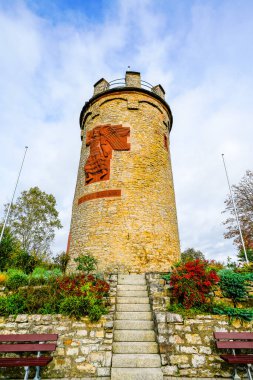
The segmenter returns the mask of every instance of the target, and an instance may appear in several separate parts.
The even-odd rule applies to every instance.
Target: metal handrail
[[[126,87],[126,82],[125,78],[118,78],[120,79],[115,79],[109,82],[107,88],[105,89],[109,89],[113,87]],[[147,88],[153,92],[156,92],[153,89],[154,86],[148,82],[143,80],[141,80],[141,85],[142,89],[143,87]]]

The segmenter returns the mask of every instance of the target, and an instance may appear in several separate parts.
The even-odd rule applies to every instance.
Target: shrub
[[[85,297],[81,296],[67,296],[61,301],[60,306],[60,312],[64,315],[73,316],[77,318],[79,318],[87,314],[88,304],[88,302]]]
[[[173,270],[171,276],[170,283],[173,287],[172,292],[173,296],[178,298],[179,302],[187,309],[207,302],[207,297],[211,290],[213,286],[219,282],[219,278],[214,270],[208,270],[208,262],[197,259],[197,260],[179,263]]]
[[[88,309],[88,315],[91,321],[98,321],[101,317],[101,316],[107,312],[106,308],[105,308],[101,305],[94,305]]]
[[[224,264],[220,262],[218,262],[214,260],[210,260],[209,262],[208,260],[208,270],[215,270],[213,271],[217,272],[221,270],[224,269]]]
[[[55,277],[59,277],[63,275],[63,271],[62,273],[61,269],[57,268],[53,268],[55,269],[50,270],[48,274],[49,279],[50,278]]]
[[[238,308],[234,308],[227,306],[222,305],[218,305],[213,307],[213,313],[220,315],[226,315],[230,317],[231,318],[236,318],[241,319],[247,321],[252,321],[253,319],[253,308],[243,308],[245,309]]]
[[[27,283],[28,276],[23,272],[19,270],[8,270],[8,289],[16,290],[16,293],[9,296],[0,298],[0,314],[3,315],[26,312],[30,314],[36,313],[51,314],[60,312],[65,315],[73,316],[79,318],[84,315],[88,315],[92,321],[98,320],[106,310],[104,305],[105,301],[104,297],[108,295],[109,288],[109,284],[103,280],[91,275],[80,274],[61,277],[56,276],[62,272],[58,270],[49,271],[42,268],[37,268],[30,277],[30,282],[47,278],[47,285],[39,286],[28,286],[24,287]]]
[[[97,266],[97,261],[93,256],[89,255],[80,255],[80,256],[74,259],[74,261],[78,263],[77,268],[77,270],[79,270],[85,273],[86,274],[88,274],[96,270]]]
[[[62,273],[60,269],[56,268],[51,270],[47,270],[46,268],[42,267],[36,267],[33,271],[29,277],[29,284],[32,285],[42,285],[48,283],[54,278],[62,276]]]
[[[253,279],[253,273],[243,273],[242,275],[246,283],[248,282],[246,281],[251,281],[252,283]]]
[[[71,275],[56,279],[59,292],[63,298],[60,304],[60,312],[66,315],[75,316],[77,319],[84,315],[88,315],[92,321],[98,320],[106,310],[104,306],[104,297],[108,295],[109,289],[109,284],[103,280],[97,278],[92,275],[79,274],[75,276]]]
[[[247,263],[241,264],[243,265],[236,269],[238,270],[235,270],[239,273],[251,273],[253,276],[253,262],[249,262],[247,265]]]
[[[13,294],[6,297],[1,297],[0,300],[0,314],[4,316],[7,316],[12,314],[15,315],[22,313],[25,311],[25,299],[19,294]]]
[[[47,310],[51,309],[51,313],[58,312],[59,308],[59,296],[54,289],[50,286],[44,286],[36,287],[30,286],[24,289],[20,289],[18,294],[25,299],[25,307],[27,312],[31,314],[36,313],[41,313],[45,308],[46,304]],[[50,304],[50,309],[49,307]]]
[[[46,272],[47,274],[47,269],[46,269],[43,267],[35,267],[32,273],[31,272],[31,277],[36,278],[41,278],[41,277],[45,278],[47,277]]]
[[[95,296],[68,296],[62,299],[60,306],[60,312],[64,315],[72,316],[78,318],[78,319],[84,315],[88,315],[91,321],[95,321],[99,320],[102,315],[107,312],[105,307],[104,307],[102,302],[94,297]]]
[[[50,297],[41,307],[38,312],[42,314],[55,314],[59,313],[60,301],[60,300],[58,297],[54,298],[55,297]]]
[[[167,273],[167,274],[162,275],[162,280],[163,278],[166,282],[170,282],[171,277],[171,273]]]
[[[47,279],[43,277],[33,277],[29,276],[29,285],[32,286],[36,286],[45,285],[47,283]]]
[[[28,285],[28,276],[21,270],[15,269],[11,269],[7,271],[8,277],[6,284],[7,289],[12,290],[16,290],[20,287]]]
[[[51,270],[47,270],[46,268],[42,267],[36,267],[33,271],[31,275],[29,275],[33,278],[43,278],[47,280],[48,279],[51,277],[57,277],[62,275],[62,273],[60,269],[59,268],[55,268]]]
[[[247,296],[247,293],[245,281],[245,276],[239,273],[235,273],[234,271],[228,269],[226,270],[222,270],[218,272],[220,279],[219,285],[222,292],[223,296],[231,299],[233,303],[233,304],[235,308],[239,300]]]
[[[212,308],[211,304],[203,304],[196,307],[193,307],[189,309],[186,309],[181,303],[177,304],[168,305],[167,308],[168,311],[180,314],[185,317],[191,318],[201,314],[209,314],[212,312]]]
[[[79,296],[86,296],[88,291],[92,293],[95,293],[97,297],[102,298],[108,294],[109,290],[109,285],[106,281],[95,278],[93,275],[77,274],[79,275],[71,275],[56,279],[59,289],[59,291],[65,294]]]

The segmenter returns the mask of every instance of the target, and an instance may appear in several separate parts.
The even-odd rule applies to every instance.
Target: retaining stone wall
[[[169,301],[168,292],[168,286],[158,273],[146,274],[148,284],[149,292],[159,347],[162,360],[162,367],[164,375],[164,380],[180,378],[202,379],[205,378],[231,378],[232,368],[219,358],[219,353],[215,347],[213,335],[214,331],[253,331],[253,322],[244,322],[236,320],[230,322],[228,317],[224,316],[206,315],[199,315],[194,318],[184,318],[180,315],[166,311],[166,305]]]
[[[158,342],[162,360],[162,368],[164,375],[164,380],[189,379],[207,380],[214,379],[231,378],[232,368],[224,363],[220,358],[213,339],[213,331],[253,331],[253,323],[248,323],[237,320],[230,322],[226,316],[200,315],[193,318],[184,318],[180,315],[166,311],[166,306],[170,299],[168,295],[169,287],[161,277],[160,273],[150,273],[146,275]],[[113,326],[117,280],[117,274],[113,274],[108,277],[111,286],[110,295],[111,307],[108,315],[102,317],[100,321],[92,324],[86,316],[79,321],[60,315],[19,315],[6,318],[0,317],[0,334],[49,333],[59,333],[58,346],[53,361],[42,371],[44,379],[81,380],[110,380],[110,373],[112,352]],[[6,370],[0,367],[0,379],[23,379],[23,369]]]
[[[109,380],[110,376],[112,352],[113,328],[113,321],[115,306],[115,298],[117,282],[117,275],[110,275],[108,279],[110,286],[110,299],[111,303],[110,312],[101,318],[99,322],[91,323],[87,316],[78,320],[60,315],[24,315],[10,316],[6,318],[0,316],[0,334],[17,334],[40,333],[55,333],[59,334],[58,342],[53,361],[46,367],[42,369],[43,379],[94,380],[94,379],[105,380]],[[0,379],[24,379],[24,372],[22,368],[6,369],[0,367]],[[30,379],[32,378],[34,369],[31,369]]]

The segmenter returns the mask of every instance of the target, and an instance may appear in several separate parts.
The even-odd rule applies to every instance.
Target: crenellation
[[[95,83],[94,88],[94,92],[93,94],[94,96],[102,92],[106,91],[109,87],[109,83],[103,78],[102,78],[97,82]]]
[[[160,84],[155,86],[152,89],[153,93],[154,92],[158,95],[163,99],[165,99],[165,92],[162,86]]]
[[[141,86],[141,77],[139,72],[129,71],[127,71],[125,75],[125,83],[127,87],[133,87],[140,88]]]

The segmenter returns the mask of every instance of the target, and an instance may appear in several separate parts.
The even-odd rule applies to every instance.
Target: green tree
[[[246,251],[247,255],[249,261],[253,263],[253,249],[248,248],[248,250],[246,247]],[[245,262],[245,257],[244,250],[241,249],[238,253],[238,257],[239,261],[244,262]]]
[[[204,254],[200,251],[196,250],[193,248],[189,248],[187,249],[181,253],[181,260],[184,262],[190,261],[198,259],[203,260],[205,260],[205,258]]]
[[[60,268],[63,273],[65,273],[67,266],[68,263],[70,258],[69,254],[63,251],[64,252],[62,252],[58,254],[54,257],[53,256],[53,261],[56,266]]]
[[[15,268],[23,270],[26,274],[31,273],[36,266],[41,264],[41,260],[37,259],[39,258],[33,254],[29,254],[28,252],[21,249],[19,249],[11,255],[10,259],[11,259],[8,263],[8,268],[12,267]]]
[[[253,250],[253,171],[248,170],[244,176],[241,180],[238,185],[233,185],[232,189],[240,223],[241,227],[242,233],[247,251]],[[239,252],[238,257],[243,261],[245,261],[245,256],[241,254],[242,246],[239,232],[234,211],[232,200],[229,195],[225,201],[226,206],[224,211],[230,214],[229,218],[227,218],[223,224],[225,225],[227,230],[224,234],[225,239],[234,239],[234,243],[237,247]],[[252,255],[249,255],[249,260],[252,261]]]
[[[42,191],[37,187],[33,187],[27,191],[23,191],[17,201],[12,205],[9,220],[9,224],[12,235],[18,240],[20,241],[21,249],[29,254],[39,258],[46,256],[50,253],[50,246],[55,236],[55,229],[61,228],[62,226],[58,217],[58,212],[56,209],[56,202],[55,198],[52,194],[48,194]],[[8,204],[5,207],[7,211]]]
[[[12,234],[9,227],[6,227],[3,236],[2,240],[0,244],[0,271],[4,271],[4,270],[8,269],[9,263],[11,262],[11,258],[12,254],[18,250],[18,243]],[[0,232],[2,229],[3,225],[0,225]]]

